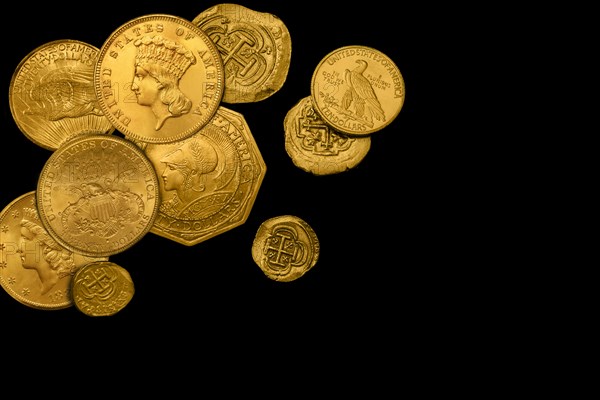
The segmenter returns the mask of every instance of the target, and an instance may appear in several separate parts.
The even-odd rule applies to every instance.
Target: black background
[[[431,11],[400,3],[392,9],[379,2],[366,2],[358,11],[347,3],[268,1],[239,1],[239,5],[278,16],[289,30],[292,44],[291,64],[285,84],[278,92],[261,102],[223,105],[244,115],[268,169],[246,223],[195,246],[185,246],[150,233],[128,250],[109,258],[131,272],[136,294],[126,308],[111,317],[88,317],[73,307],[62,310],[42,311],[25,306],[0,290],[0,337],[10,335],[12,327],[28,324],[44,331],[67,328],[77,337],[88,337],[99,332],[113,339],[125,339],[132,346],[142,339],[159,345],[167,340],[170,346],[197,346],[199,337],[246,337],[257,334],[263,339],[256,346],[288,346],[317,338],[331,344],[339,340],[361,343],[366,337],[375,349],[390,351],[402,333],[413,340],[429,334],[427,321],[440,317],[440,290],[447,273],[436,238],[447,230],[436,218],[440,211],[434,171],[440,167],[432,150],[438,133],[428,128],[436,116],[427,112],[425,105],[425,58],[434,50],[428,45],[433,27],[428,19]],[[295,167],[285,150],[283,121],[289,109],[309,94],[313,71],[325,54],[346,45],[364,45],[379,49],[395,62],[404,77],[406,92],[404,107],[392,123],[371,136],[371,150],[358,166],[340,174],[318,177]],[[218,1],[169,2],[151,3],[97,2],[88,7],[63,7],[44,3],[33,7],[21,2],[14,3],[11,18],[14,26],[2,25],[3,46],[10,46],[3,54],[1,74],[5,95],[0,97],[2,181],[0,185],[0,205],[6,205],[18,196],[36,189],[38,174],[51,153],[28,140],[15,124],[8,105],[9,82],[18,64],[29,52],[48,41],[75,38],[100,48],[109,35],[125,22],[145,14],[160,13],[176,15],[191,20]],[[288,214],[299,216],[311,225],[319,238],[322,253],[313,269],[296,281],[285,283],[269,280],[251,258],[251,246],[259,225],[268,218]]]

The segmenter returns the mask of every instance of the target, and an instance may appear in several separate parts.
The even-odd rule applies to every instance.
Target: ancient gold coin
[[[267,277],[276,281],[287,282],[295,280],[306,274],[317,263],[320,252],[320,244],[316,234],[309,224],[297,216],[289,215],[283,215],[268,219],[261,224],[255,236],[252,246],[252,255],[253,259]]]
[[[0,213],[0,284],[9,295],[21,303],[30,307],[42,310],[64,309],[73,305],[71,289],[71,281],[73,276],[79,268],[90,262],[107,260],[107,257],[88,257],[73,252],[63,247],[52,238],[41,224],[35,201],[35,190],[19,196],[6,206]]]
[[[323,121],[321,117],[314,110],[312,98],[308,96],[300,100],[286,115],[284,119],[285,147],[287,153],[295,165],[305,171],[317,175],[327,175],[339,173],[349,170],[359,164],[369,151],[371,143],[371,136],[357,137],[352,137],[338,132]]]
[[[150,144],[138,143],[154,166],[159,179],[161,202],[158,215],[150,231],[156,234],[188,246],[196,244],[239,226],[247,220],[266,172],[266,166],[249,127],[241,114],[221,106],[212,120],[192,137],[168,144]]]
[[[73,299],[75,305],[78,310],[87,315],[95,317],[100,316],[111,316],[117,313],[126,307],[133,298],[135,290],[134,284],[130,274],[127,270],[114,262],[104,261],[97,261],[88,263],[79,269],[75,274],[71,282]]]
[[[276,93],[283,85],[287,78],[291,56],[291,40],[289,32],[286,26],[280,18],[270,13],[256,11],[237,4],[218,4],[202,12],[195,17],[192,22],[198,25],[211,39],[216,45],[222,57],[225,70],[225,89],[222,101],[226,103],[244,103],[261,101]]]
[[[127,140],[115,135],[86,135],[69,141],[54,152],[45,163],[39,177],[36,194],[37,207],[43,224],[53,238],[62,245],[72,251],[89,256],[107,256],[119,253],[133,246],[150,230],[158,212],[159,198],[158,179],[153,166],[139,147]]]
[[[95,89],[102,110],[121,133],[136,140],[152,143],[167,143],[183,139],[194,134],[211,120],[220,104],[224,88],[224,76],[222,59],[211,39],[196,25],[180,17],[161,14],[152,14],[133,19],[116,29],[102,45],[94,74]]]
[[[50,150],[54,150],[71,138],[83,134],[111,134],[115,129],[109,119],[105,116],[98,103],[94,88],[93,75],[100,50],[89,44],[75,40],[56,40],[44,44],[36,48],[21,60],[14,72],[9,85],[9,104],[14,121],[25,136],[37,145]]]
[[[356,45],[338,48],[325,56],[318,65],[313,74],[311,84],[311,92],[316,110],[327,124],[342,133],[359,136],[369,135],[382,129],[387,126],[397,117],[403,106],[405,97],[405,85],[403,77],[399,69],[393,61],[379,50],[365,46]]]

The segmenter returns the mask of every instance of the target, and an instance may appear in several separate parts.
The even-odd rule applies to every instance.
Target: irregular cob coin
[[[371,140],[370,136],[360,137],[351,137],[340,133],[325,123],[315,111],[312,102],[312,98],[308,96],[300,100],[286,115],[284,120],[285,148],[287,153],[297,167],[315,175],[327,175],[339,173],[349,170],[359,164],[370,150]]]
[[[379,50],[365,46],[354,45],[339,48],[326,55],[319,63],[313,74],[311,84],[311,95],[314,101],[315,109],[326,123],[336,130],[347,135],[366,136],[378,131],[389,125],[398,115],[403,106],[405,97],[405,88],[403,76],[394,62]]]
[[[73,305],[71,286],[72,277],[77,270],[90,262],[107,260],[107,257],[87,257],[70,251],[59,244],[52,238],[41,224],[35,201],[35,190],[19,196],[6,206],[0,213],[0,284],[10,296],[21,303],[30,307],[42,310],[52,310],[68,308]]]
[[[39,46],[24,57],[15,70],[11,79],[9,89],[9,104],[14,121],[25,136],[36,144],[49,150],[55,150],[68,140],[82,134],[111,134],[115,128],[100,108],[94,89],[93,76],[99,50],[90,44],[75,40],[56,40]]]
[[[102,110],[121,133],[136,140],[151,143],[168,143],[186,138],[194,134],[211,120],[220,104],[224,88],[224,76],[222,59],[211,39],[196,25],[180,17],[162,14],[152,14],[133,19],[116,29],[102,45],[94,74],[95,89]]]
[[[134,143],[115,135],[86,135],[69,141],[54,152],[46,162],[39,176],[36,194],[37,206],[43,225],[58,243],[74,252],[94,257],[107,256],[122,252],[137,243],[150,229],[158,212],[159,198],[158,179],[153,166],[143,152]]]
[[[177,142],[166,144],[150,144],[138,143],[152,163],[159,177],[161,203],[158,215],[150,231],[156,234],[188,246],[196,244],[239,226],[247,220],[266,172],[266,166],[249,127],[241,114],[221,106],[212,120],[192,137]]]
[[[202,12],[195,17],[192,22],[199,26],[211,39],[216,45],[222,57],[225,70],[225,89],[222,101],[226,103],[244,103],[261,101],[276,93],[283,85],[287,78],[291,57],[291,38],[287,27],[279,17],[270,13],[256,11],[237,4],[218,4]]]
[[[297,216],[289,215],[283,215],[268,219],[261,224],[255,236],[252,246],[252,255],[253,259],[267,277],[275,281],[288,282],[298,279],[307,273],[317,263],[320,252],[320,244],[316,234],[309,224]]]
[[[126,307],[132,299],[134,295],[135,289],[133,281],[128,271],[124,268],[114,262],[102,261],[98,261],[89,263],[78,270],[72,280],[72,286],[73,300],[77,309],[86,315],[94,317],[105,316],[111,316],[117,313]]]

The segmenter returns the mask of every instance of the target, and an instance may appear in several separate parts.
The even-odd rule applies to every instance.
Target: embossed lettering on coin
[[[352,168],[361,162],[370,149],[371,140],[370,136],[360,137],[350,137],[337,131],[325,123],[314,110],[310,95],[298,102],[287,114],[284,120],[285,140],[285,149],[295,165],[307,172],[317,175],[326,175],[340,173]]]
[[[195,17],[192,22],[198,25],[212,40],[216,45],[222,57],[225,70],[225,89],[222,101],[226,103],[242,103],[259,101],[269,97],[279,90],[283,85],[287,77],[291,56],[291,41],[289,31],[281,19],[270,13],[256,11],[237,4],[219,4],[204,11]]]
[[[159,177],[161,203],[158,215],[152,228],[151,232],[186,245],[194,245],[243,224],[249,215],[266,171],[266,166],[243,115],[219,106],[217,113],[210,123],[192,137],[169,144],[139,144],[153,164]]]
[[[42,223],[55,240],[71,250],[89,256],[107,256],[124,251],[139,241],[149,230],[157,215],[159,202],[158,179],[153,166],[142,151],[131,142],[118,136],[87,135],[69,141],[54,152],[46,162],[39,177],[36,195],[36,200]]]
[[[68,308],[73,304],[71,293],[71,281],[74,274],[80,267],[90,262],[106,260],[106,257],[93,258],[74,253],[57,243],[48,233],[41,224],[35,201],[35,191],[20,196],[7,205],[0,214],[0,284],[8,294],[21,303],[36,309],[49,310]]]
[[[111,316],[122,310],[132,300],[135,290],[133,281],[129,273],[126,269],[115,263],[106,261],[90,262],[78,270],[72,280],[72,285],[73,300],[75,305],[78,310],[89,316]]]
[[[115,128],[102,111],[98,103],[93,84],[93,75],[99,50],[93,46],[77,40],[57,40],[39,46],[22,59],[13,74],[9,88],[9,102],[12,115],[20,130],[34,143],[49,150],[54,150],[72,137],[82,134],[111,134]]]
[[[309,224],[300,218],[292,215],[283,215],[266,220],[260,225],[252,245],[252,255],[253,259],[267,277],[275,281],[288,282],[298,279],[310,270],[317,263],[320,252],[320,245],[316,234]]]
[[[366,46],[347,46],[335,50],[324,57],[315,70],[312,77],[311,92],[316,110],[327,124],[342,133],[350,135],[364,136],[380,130],[390,124],[398,115],[403,105],[405,97],[404,80],[400,71],[393,61],[380,51]]]
[[[168,143],[189,137],[211,120],[220,104],[224,88],[224,76],[222,60],[214,44],[206,34],[191,22],[175,16],[156,14],[139,17],[126,23],[113,32],[100,48],[99,60],[94,73],[95,88],[101,108],[118,130],[132,139],[150,143]]]

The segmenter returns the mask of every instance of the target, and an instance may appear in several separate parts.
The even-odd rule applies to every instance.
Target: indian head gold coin
[[[64,309],[73,305],[71,287],[72,277],[80,267],[90,262],[107,260],[107,257],[88,257],[73,252],[63,247],[52,238],[41,224],[36,206],[35,191],[24,194],[15,199],[0,212],[0,284],[9,295],[21,303],[30,307],[42,310]]]
[[[287,78],[291,56],[291,40],[289,32],[286,26],[280,18],[270,13],[256,11],[237,4],[218,4],[202,12],[195,17],[192,22],[198,25],[211,39],[217,47],[223,60],[225,79],[225,88],[222,101],[226,103],[244,103],[261,101],[276,93],[283,85]]]
[[[97,261],[88,263],[79,269],[75,274],[71,283],[71,288],[75,307],[84,314],[94,317],[111,316],[119,312],[127,306],[134,296],[135,288],[131,276],[127,270],[114,262],[104,261]]]
[[[222,59],[213,42],[201,29],[191,22],[176,16],[160,14],[153,14],[136,18],[122,25],[111,34],[101,47],[94,75],[95,90],[102,110],[120,132],[136,140],[151,143],[167,143],[183,139],[194,134],[211,120],[220,104],[224,88],[224,76]]]
[[[350,135],[361,136],[369,135],[382,129],[387,126],[397,117],[403,106],[405,97],[405,85],[403,77],[399,69],[393,61],[379,50],[365,46],[356,45],[339,48],[326,55],[319,63],[312,76],[311,91],[315,108],[325,122],[339,132]]]
[[[320,244],[316,234],[309,224],[297,216],[289,215],[282,215],[265,220],[260,226],[255,236],[252,246],[252,255],[253,259],[267,277],[275,281],[288,282],[298,279],[312,269],[318,260],[320,252]]]
[[[139,144],[153,165],[159,177],[160,196],[161,202],[158,215],[150,231],[156,234],[188,246],[196,244],[243,224],[247,220],[266,172],[266,166],[244,117],[238,113],[221,106],[212,120],[192,137],[168,144]]]
[[[133,246],[150,230],[158,212],[159,198],[158,179],[153,166],[139,147],[127,140],[115,135],[86,135],[69,141],[51,154],[39,176],[36,194],[37,207],[43,224],[53,238],[59,243],[72,251],[89,256],[107,256],[119,253]]]
[[[93,75],[100,50],[89,44],[75,40],[56,40],[39,46],[22,59],[13,74],[9,88],[9,103],[12,116],[18,127],[26,137],[36,144],[49,150],[55,150],[66,141],[75,136],[82,134],[111,134],[115,129],[109,119],[105,116],[98,103],[93,84]]]
[[[312,98],[308,96],[300,100],[286,115],[284,119],[285,147],[287,153],[295,165],[305,171],[317,175],[329,175],[343,172],[353,168],[360,163],[369,151],[371,143],[371,136],[359,137],[352,137],[338,132],[323,121],[321,117],[314,110]]]

